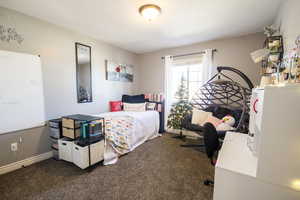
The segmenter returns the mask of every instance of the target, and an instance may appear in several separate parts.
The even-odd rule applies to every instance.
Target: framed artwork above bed
[[[131,65],[123,64],[119,64],[115,62],[107,60],[105,60],[106,70],[106,80],[113,81],[129,82],[133,82],[134,77],[133,70],[133,66]]]

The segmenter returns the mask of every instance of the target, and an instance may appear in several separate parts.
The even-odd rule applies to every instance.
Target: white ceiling
[[[153,51],[164,48],[172,47],[221,38],[229,37],[262,31],[263,27],[272,23],[280,4],[284,0],[47,0],[0,0],[0,6],[19,11],[25,14],[39,18],[44,20],[88,35],[100,40],[107,42],[136,53],[141,53]],[[153,21],[149,22],[139,15],[138,10],[140,6],[147,3],[154,3],[158,5],[162,8],[162,15]]]

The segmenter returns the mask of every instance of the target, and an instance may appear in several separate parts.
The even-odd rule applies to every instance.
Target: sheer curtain
[[[213,49],[207,49],[204,54],[203,57],[203,69],[202,76],[203,84],[207,82],[213,75],[217,73],[216,67],[213,64]]]
[[[174,95],[178,86],[180,82],[180,75],[177,73],[182,73],[186,75],[189,91],[192,93],[198,88],[206,82],[216,73],[216,69],[213,65],[213,49],[207,49],[204,54],[174,58],[170,55],[165,56],[164,62],[165,66],[164,74],[165,82],[164,86],[165,102],[165,125],[167,125],[167,121],[168,117],[171,107],[174,102]],[[191,97],[194,94],[190,94]]]
[[[165,126],[167,129],[167,121],[170,109],[171,109],[172,93],[171,85],[172,83],[172,73],[171,73],[173,62],[173,57],[169,55],[168,55],[164,57],[165,66],[164,75],[165,81],[164,85],[165,103]]]

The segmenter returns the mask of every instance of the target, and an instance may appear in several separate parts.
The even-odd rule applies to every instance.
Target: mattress
[[[156,111],[134,112],[122,111],[120,112],[114,112],[102,113],[96,116],[105,118],[106,119],[123,118],[127,118],[132,120],[132,126],[130,126],[130,131],[125,134],[130,134],[129,147],[128,152],[130,152],[148,140],[150,140],[159,136],[160,136],[159,131],[159,113]],[[104,165],[114,164],[118,161],[118,157],[123,154],[115,150],[108,140],[105,141],[106,144],[105,146],[104,157]]]

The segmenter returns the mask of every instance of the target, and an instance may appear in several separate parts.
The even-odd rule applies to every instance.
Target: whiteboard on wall
[[[45,124],[45,111],[43,87],[42,71],[41,66],[41,61],[39,56],[5,51],[0,51],[0,134],[21,130],[41,126]]]

